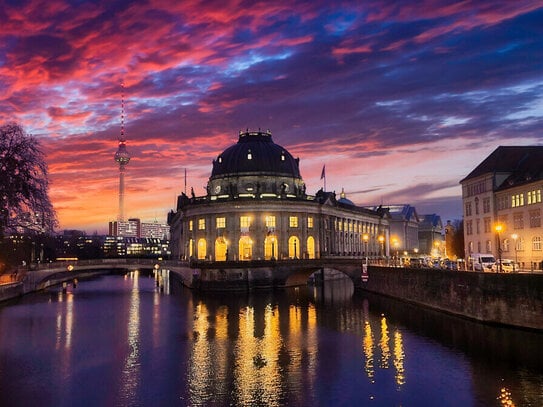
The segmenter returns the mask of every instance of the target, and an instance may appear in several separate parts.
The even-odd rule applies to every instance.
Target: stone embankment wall
[[[367,282],[360,283],[362,289],[465,317],[488,323],[543,330],[543,274],[523,273],[491,273],[435,270],[431,269],[416,269],[377,267],[369,266]]]

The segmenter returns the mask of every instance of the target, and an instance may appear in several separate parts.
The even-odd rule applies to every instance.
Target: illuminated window
[[[512,207],[515,207],[524,206],[524,194],[521,193],[521,194],[512,195],[511,204]]]
[[[308,217],[307,222],[308,229],[309,228],[313,228],[313,219],[312,217]]]
[[[250,148],[248,151],[247,158],[248,160],[252,160],[252,154]]]
[[[276,217],[271,215],[265,217],[265,226],[269,228],[273,228],[276,227]]]
[[[251,225],[251,218],[248,216],[241,216],[240,219],[240,224],[241,228],[249,228]]]
[[[198,229],[201,230],[205,230],[205,220],[206,219],[202,218],[198,220]]]
[[[290,216],[289,219],[289,226],[292,228],[297,228],[298,226],[298,217],[296,216]]]
[[[191,219],[189,222],[189,231],[192,231],[193,229],[193,222]]]
[[[538,190],[529,191],[527,194],[527,201],[528,205],[539,203],[541,203],[541,190],[538,189]]]
[[[226,218],[224,217],[217,217],[216,220],[216,228],[225,228],[226,226]]]

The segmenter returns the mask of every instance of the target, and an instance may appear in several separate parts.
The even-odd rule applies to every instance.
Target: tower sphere
[[[120,141],[119,144],[118,150],[116,152],[114,156],[114,160],[121,166],[126,166],[129,162],[131,157],[126,149],[126,145],[125,145],[124,141]]]

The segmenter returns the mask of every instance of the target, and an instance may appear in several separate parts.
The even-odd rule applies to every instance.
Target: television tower
[[[121,83],[122,92],[121,97],[121,130],[119,138],[118,149],[114,155],[114,159],[119,165],[119,206],[118,221],[124,221],[124,190],[125,188],[124,183],[124,179],[125,169],[128,164],[130,160],[130,155],[126,149],[126,139],[124,133],[124,83]]]

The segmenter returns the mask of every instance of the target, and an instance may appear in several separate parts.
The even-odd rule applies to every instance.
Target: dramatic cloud
[[[541,144],[543,117],[543,6],[540,1],[436,1],[398,2],[393,0],[285,2],[231,0],[225,1],[113,1],[5,0],[0,8],[0,122],[16,120],[40,139],[47,153],[52,182],[51,193],[62,227],[103,231],[117,213],[118,169],[113,159],[121,126],[121,82],[124,86],[126,143],[132,158],[126,172],[126,212],[133,217],[164,220],[184,186],[184,171],[188,171],[188,187],[203,195],[214,157],[236,141],[239,129],[271,129],[275,141],[300,158],[301,171],[310,194],[321,187],[320,172],[324,163],[327,169],[327,190],[344,191],[353,202],[366,205],[409,203],[416,206],[419,213],[438,213],[446,219],[461,218],[460,189],[458,182],[499,145]]]

